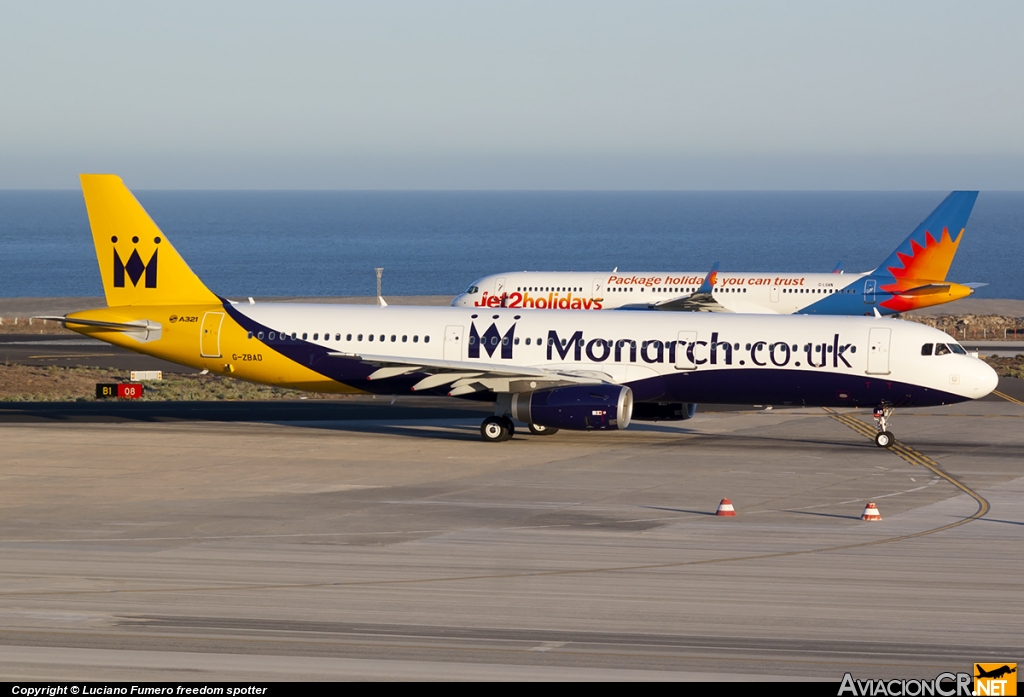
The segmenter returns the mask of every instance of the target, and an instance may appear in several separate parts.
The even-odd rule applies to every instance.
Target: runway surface
[[[5,680],[50,679],[671,679],[842,678],[933,677],[942,671],[969,670],[973,661],[1017,661],[1024,656],[1020,611],[1024,518],[1024,404],[996,397],[955,407],[897,411],[894,429],[903,446],[895,451],[878,449],[854,427],[869,422],[869,412],[831,414],[815,409],[703,413],[682,424],[636,424],[620,433],[566,433],[489,445],[478,440],[479,417],[408,411],[403,418],[248,423],[206,421],[81,423],[45,420],[0,424],[0,556],[0,675]],[[877,503],[884,521],[871,524],[858,519],[868,499]],[[739,510],[735,519],[711,515],[724,496]]]
[[[137,370],[158,370],[177,373],[199,373],[199,370],[140,354],[94,339],[74,334],[0,334],[0,361],[11,364],[38,366],[86,367],[105,368],[128,371]]]

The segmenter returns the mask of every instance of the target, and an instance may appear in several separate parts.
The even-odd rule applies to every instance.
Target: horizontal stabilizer
[[[913,288],[898,291],[898,295],[924,295],[948,292],[951,287],[950,283],[935,283],[918,286]]]
[[[34,318],[61,322],[66,327],[73,325],[85,327],[93,327],[104,330],[122,332],[141,342],[146,342],[160,339],[162,335],[162,327],[160,323],[147,320],[140,320],[128,322],[119,322],[69,317],[65,316],[39,316]]]
[[[65,326],[69,324],[98,327],[118,331],[132,332],[147,331],[153,331],[162,329],[162,325],[148,320],[141,320],[127,323],[107,321],[82,319],[71,318],[64,316],[37,316],[32,319],[38,319],[62,322]]]

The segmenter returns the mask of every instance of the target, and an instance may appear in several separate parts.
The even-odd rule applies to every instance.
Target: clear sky
[[[1024,189],[1024,2],[622,2],[531,0],[320,2],[26,2],[0,1],[0,188],[76,188],[79,171],[115,171],[133,188],[502,189]]]

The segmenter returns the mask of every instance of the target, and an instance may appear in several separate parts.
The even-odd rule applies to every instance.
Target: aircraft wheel
[[[895,442],[895,438],[894,434],[888,431],[883,431],[876,434],[875,441],[877,446],[888,448],[893,446]]]
[[[481,435],[483,440],[489,442],[500,442],[508,439],[511,437],[504,417],[492,416],[487,418],[483,421],[480,429]]]
[[[531,434],[542,436],[552,435],[558,432],[558,428],[548,427],[530,423],[528,427]]]
[[[515,434],[515,425],[513,421],[510,417],[506,416],[501,416],[506,426],[508,433],[507,439],[511,439]]]

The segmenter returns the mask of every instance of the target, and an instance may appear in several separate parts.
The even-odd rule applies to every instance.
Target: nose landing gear
[[[873,415],[876,422],[877,432],[875,438],[876,446],[888,448],[893,446],[896,441],[894,434],[888,430],[889,426],[889,421],[894,412],[894,407],[888,404],[884,404],[875,408]]]

